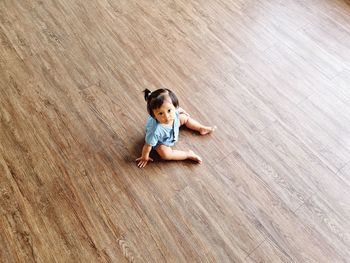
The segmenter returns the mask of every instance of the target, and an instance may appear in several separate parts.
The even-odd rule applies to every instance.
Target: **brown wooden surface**
[[[203,1],[167,0],[163,1],[109,0],[94,1],[64,0],[51,1],[27,0],[1,0],[0,8],[0,262],[350,262],[350,2],[346,0],[223,0]],[[141,91],[145,88],[155,89],[160,87],[171,88],[178,96],[182,107],[202,123],[219,126],[214,134],[203,137],[186,129],[182,130],[176,149],[192,149],[204,158],[202,166],[187,162],[166,162],[158,160],[139,170],[134,161],[141,153],[147,112]]]

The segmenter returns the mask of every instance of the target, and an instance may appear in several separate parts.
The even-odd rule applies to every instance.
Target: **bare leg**
[[[189,159],[195,161],[199,163],[202,163],[202,161],[201,157],[196,154],[192,151],[186,151],[174,150],[167,146],[163,145],[159,145],[156,149],[157,153],[159,154],[162,159],[167,160],[184,160]]]
[[[182,114],[180,114],[180,121],[182,126],[183,124],[188,128],[197,131],[202,135],[204,135],[208,134],[212,132],[216,129],[216,126],[212,127],[208,126],[205,126],[200,123],[192,118],[186,115]]]

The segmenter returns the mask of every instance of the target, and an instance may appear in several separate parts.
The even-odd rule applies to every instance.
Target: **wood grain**
[[[350,73],[350,3],[345,0],[310,0],[304,1],[282,0],[146,1],[129,0],[75,1],[3,0],[0,6],[0,262],[349,262],[350,218]],[[153,90],[161,87],[170,88],[179,96],[181,107],[202,123],[219,127],[214,133],[206,137],[182,127],[176,149],[191,149],[203,157],[203,164],[163,161],[152,151],[155,161],[140,170],[134,161],[141,153],[147,116],[142,90],[146,88]]]

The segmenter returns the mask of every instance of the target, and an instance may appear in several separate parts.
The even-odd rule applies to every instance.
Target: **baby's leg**
[[[216,126],[212,127],[208,126],[205,126],[200,123],[189,116],[184,114],[180,114],[180,124],[183,125],[184,125],[190,129],[197,131],[202,135],[208,134],[212,132],[216,129]]]
[[[159,154],[162,159],[167,160],[183,160],[188,159],[201,163],[202,161],[201,157],[196,154],[192,151],[191,150],[186,152],[185,151],[175,150],[174,150],[167,146],[163,145],[159,145],[156,149],[157,153]]]

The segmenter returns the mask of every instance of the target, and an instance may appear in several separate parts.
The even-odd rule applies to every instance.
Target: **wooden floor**
[[[0,262],[285,262],[350,262],[350,0],[163,0],[104,0],[94,1],[72,0],[1,0],[0,5]],[[183,128],[176,149],[192,149],[203,157],[203,165],[197,165],[191,162],[165,162],[158,159],[142,170],[137,167],[134,160],[140,156],[147,114],[142,92],[144,88],[156,89],[160,87],[171,88],[178,96],[182,107],[204,124],[217,125],[218,129],[213,135],[201,136]]]

